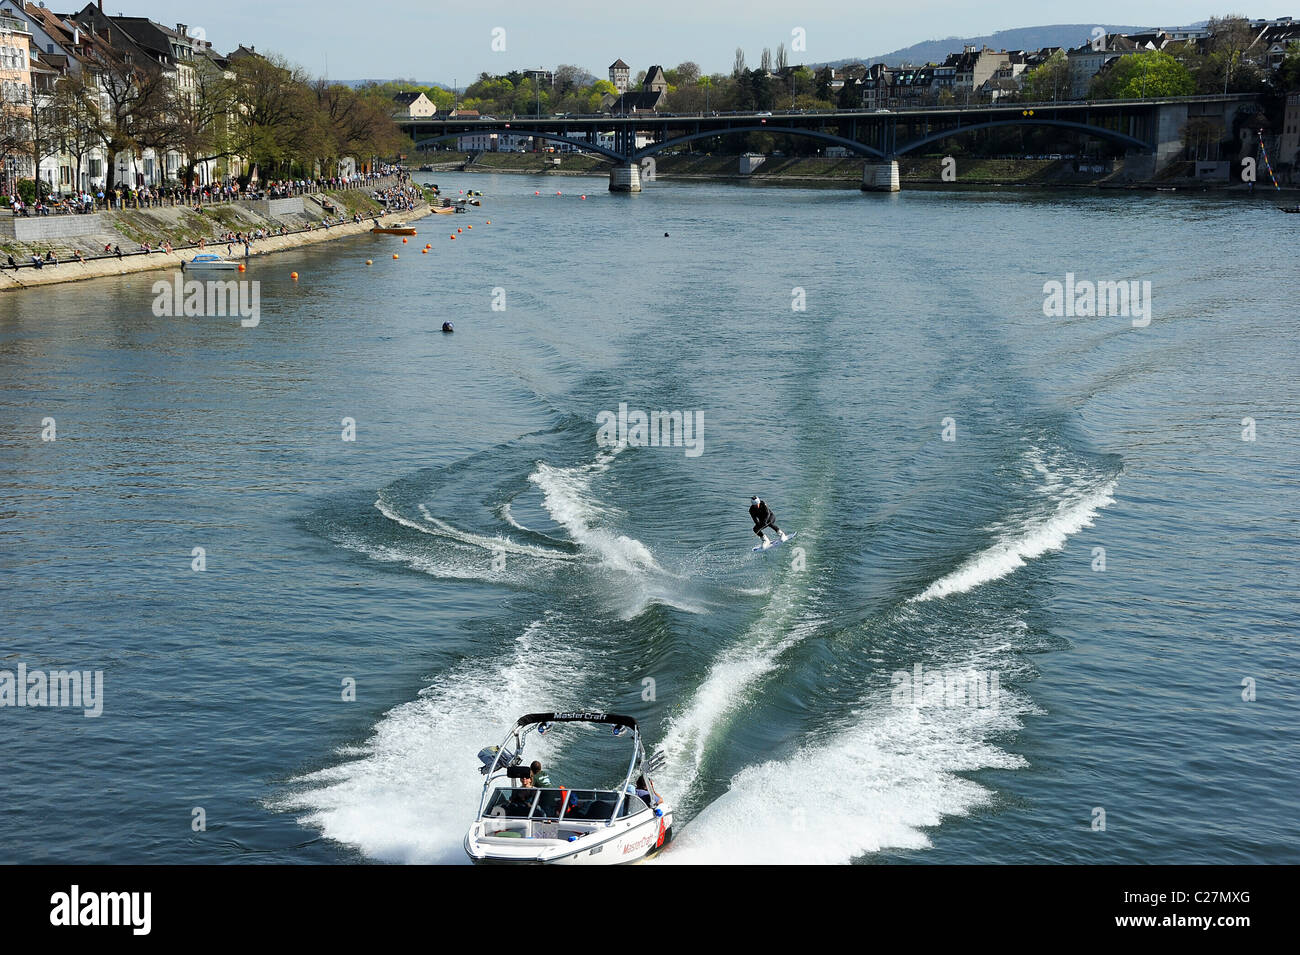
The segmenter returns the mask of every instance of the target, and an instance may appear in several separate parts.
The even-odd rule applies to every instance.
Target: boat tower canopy
[[[596,712],[559,712],[555,713],[540,713],[528,714],[519,718],[515,726],[521,728],[533,724],[548,722],[579,722],[602,723],[624,726],[636,730],[637,726],[635,719],[621,715]]]

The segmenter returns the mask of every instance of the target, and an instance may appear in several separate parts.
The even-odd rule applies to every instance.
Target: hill
[[[951,37],[921,42],[905,48],[867,58],[848,58],[830,63],[835,68],[851,62],[875,63],[879,62],[894,66],[909,64],[915,65],[943,61],[949,53],[960,53],[965,46],[988,47],[997,50],[1033,50],[1056,46],[1068,48],[1077,47],[1089,40],[1097,23],[1082,24],[1059,24],[1009,29],[982,36],[970,37]],[[1107,33],[1133,33],[1147,31],[1152,27],[1102,24]]]

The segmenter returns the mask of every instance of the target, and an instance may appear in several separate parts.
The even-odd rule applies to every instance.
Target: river
[[[678,806],[676,838],[661,862],[1300,862],[1295,845],[1300,395],[1297,222],[1262,203],[1148,194],[1004,190],[883,194],[657,181],[638,196],[609,195],[604,179],[434,174],[444,191],[482,189],[482,209],[419,221],[417,238],[359,236],[253,261],[245,278],[260,282],[260,321],[154,315],[153,274],[98,280],[0,297],[0,572],[4,609],[0,669],[103,671],[102,716],[72,708],[2,707],[0,841],[8,862],[459,862],[481,783],[475,755],[523,712],[599,708],[634,716],[667,760],[657,784]],[[1137,281],[1144,315],[1045,314],[1046,283]],[[680,410],[696,445],[598,441],[597,416]],[[553,776],[587,785],[585,739],[554,732],[546,750]],[[746,508],[760,494],[796,541],[757,555]]]

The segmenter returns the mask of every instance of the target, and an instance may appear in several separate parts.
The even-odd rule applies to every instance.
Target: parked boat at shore
[[[189,271],[212,271],[237,270],[241,264],[237,261],[226,259],[216,253],[198,253],[191,260],[182,262],[181,269]]]
[[[407,236],[413,236],[417,234],[416,228],[395,226],[393,227],[382,227],[376,226],[370,231],[375,234],[385,234]]]

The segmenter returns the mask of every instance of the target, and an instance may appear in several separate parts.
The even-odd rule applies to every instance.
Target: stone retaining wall
[[[23,242],[38,242],[56,239],[98,234],[107,231],[99,213],[85,214],[20,217],[0,214],[0,234]]]
[[[288,215],[302,215],[304,211],[303,197],[299,196],[286,198],[263,200],[236,200],[237,204],[265,217]]]

